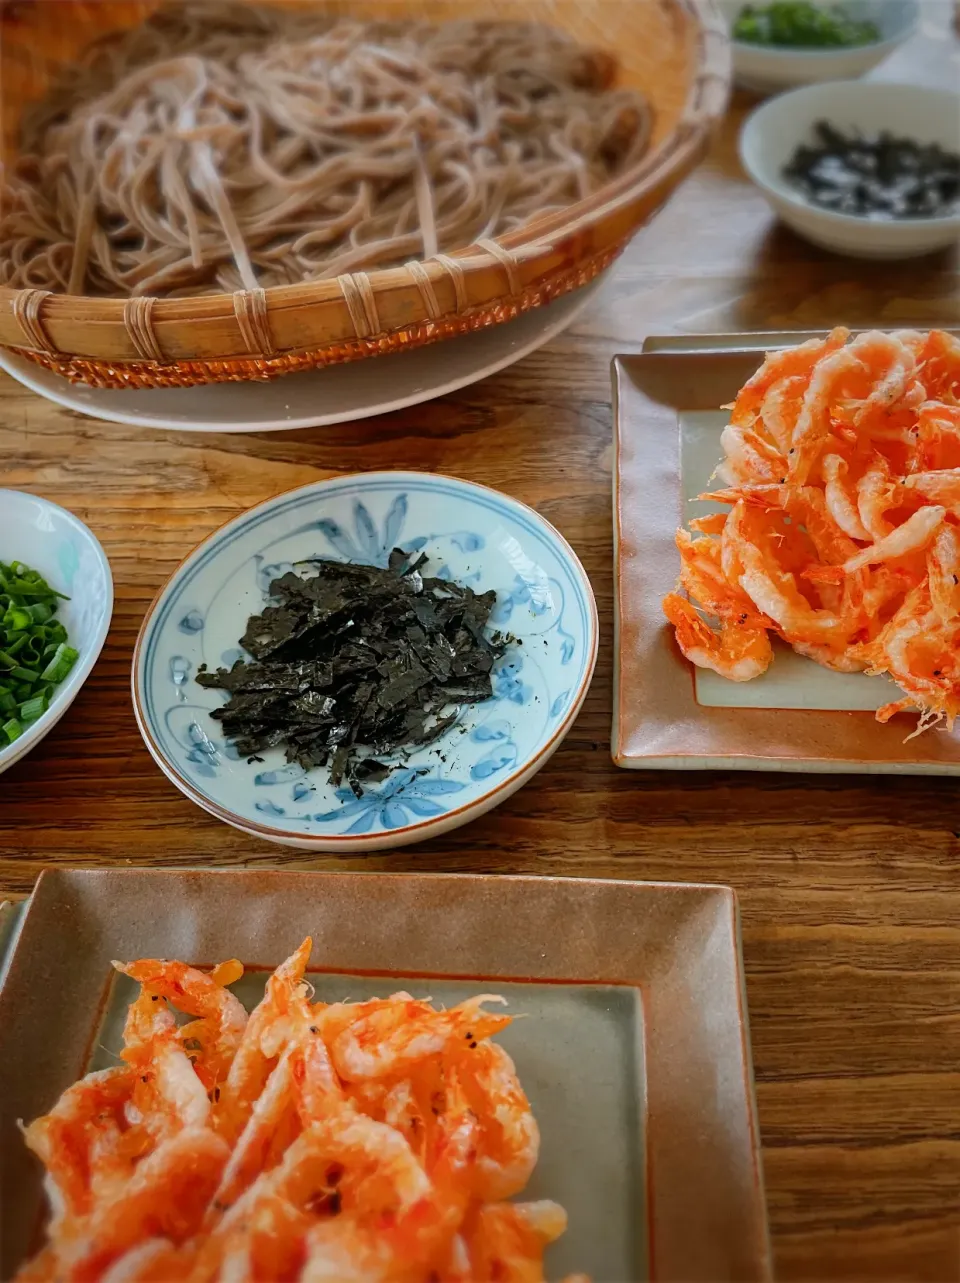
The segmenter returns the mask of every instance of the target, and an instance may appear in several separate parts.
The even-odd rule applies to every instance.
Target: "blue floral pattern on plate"
[[[293,844],[334,849],[396,845],[462,821],[508,795],[555,747],[587,689],[596,653],[596,613],[588,580],[562,540],[534,512],[495,492],[453,479],[422,474],[385,473],[321,482],[264,504],[210,537],[172,578],[149,618],[134,679],[137,708],[152,752],[176,782],[200,803],[238,825]],[[459,709],[457,722],[440,740],[405,757],[382,783],[359,791],[331,786],[326,769],[305,771],[272,749],[259,761],[241,761],[210,714],[224,694],[199,688],[193,679],[200,664],[228,666],[243,654],[236,644],[249,615],[262,609],[271,580],[313,557],[329,557],[384,566],[393,547],[427,555],[430,574],[498,592],[491,625],[514,639],[493,673],[493,700]]]

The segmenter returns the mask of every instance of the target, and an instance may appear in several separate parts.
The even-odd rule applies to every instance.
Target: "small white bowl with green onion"
[[[803,85],[859,78],[879,64],[915,32],[920,18],[919,0],[772,0],[718,0],[730,28],[734,80],[738,86],[766,96]]]
[[[86,525],[64,508],[40,497],[14,490],[0,489],[0,774],[19,760],[52,729],[69,707],[96,662],[107,635],[113,608],[113,585],[109,565],[100,543]]]

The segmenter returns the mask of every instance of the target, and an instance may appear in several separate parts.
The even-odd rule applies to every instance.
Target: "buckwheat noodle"
[[[99,41],[39,105],[24,114],[20,157],[7,181],[0,224],[0,284],[106,296],[179,296],[280,285],[395,264],[476,243],[588,196],[636,160],[648,145],[652,113],[641,94],[611,87],[614,60],[547,26],[508,22],[363,22],[310,12],[214,2],[165,5],[137,29]]]

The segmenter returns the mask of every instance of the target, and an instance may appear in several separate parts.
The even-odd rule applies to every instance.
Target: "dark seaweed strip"
[[[428,557],[409,558],[401,549],[392,550],[387,569],[320,559],[302,563],[311,573],[288,572],[270,584],[271,605],[249,619],[241,643],[252,659],[239,659],[231,668],[197,674],[199,685],[225,690],[229,700],[212,713],[242,755],[255,759],[267,748],[283,746],[287,760],[306,767],[329,766],[331,782],[338,787],[346,777],[355,792],[386,777],[391,767],[376,759],[427,745],[443,735],[456,718],[449,707],[491,699],[493,665],[506,651],[506,639],[488,635],[489,618],[496,603],[496,593],[475,594],[469,587],[421,574]]]
[[[785,177],[814,203],[837,212],[876,219],[939,217],[955,208],[960,197],[960,156],[932,143],[928,144],[883,132],[873,138],[847,133],[822,120],[815,127],[816,143],[798,147],[783,172]]]

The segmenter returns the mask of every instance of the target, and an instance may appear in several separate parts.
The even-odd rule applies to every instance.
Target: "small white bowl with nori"
[[[591,585],[576,556],[561,535],[535,511],[499,492],[455,478],[415,472],[383,472],[331,478],[279,496],[241,515],[200,544],[169,580],[147,613],[136,647],[132,678],[134,710],[148,750],[171,781],[205,810],[252,835],[313,851],[346,852],[389,848],[437,836],[482,814],[508,797],[542,767],[567,734],[589,688],[597,652],[597,614]],[[384,775],[331,774],[331,763],[305,766],[280,744],[253,753],[241,752],[214,713],[226,707],[229,692],[199,683],[196,676],[249,661],[238,639],[271,602],[270,587],[288,573],[311,575],[310,558],[388,568],[394,548],[426,561],[418,572],[436,586],[451,582],[497,598],[487,625],[490,637],[506,637],[505,653],[493,664],[489,699],[445,708],[437,716],[453,720],[438,739],[374,758],[390,768]],[[328,633],[341,625],[324,621]]]
[[[955,245],[960,241],[960,204],[956,203],[940,216],[882,218],[837,212],[813,201],[786,173],[799,147],[816,145],[816,125],[821,120],[842,133],[870,138],[885,133],[923,145],[935,144],[953,154],[960,153],[960,94],[947,90],[910,84],[864,81],[847,81],[801,88],[764,103],[749,116],[741,131],[739,149],[744,168],[782,220],[796,232],[820,247],[853,257],[894,260],[919,256]]]

